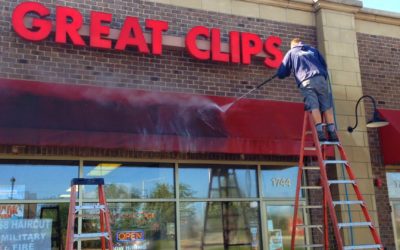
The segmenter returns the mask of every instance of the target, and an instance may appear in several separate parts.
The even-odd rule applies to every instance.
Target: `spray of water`
[[[225,113],[232,107],[235,102],[231,102],[231,103],[226,104],[218,108],[221,110],[221,112]]]
[[[226,136],[227,134],[224,128],[224,118],[222,114],[225,112],[225,108],[219,106],[212,100],[205,96],[190,95],[182,94],[178,96],[174,93],[152,91],[150,92],[137,90],[135,95],[132,95],[130,91],[124,91],[123,89],[99,88],[91,88],[82,93],[85,99],[92,100],[103,106],[115,105],[114,99],[118,99],[124,103],[129,105],[132,110],[149,110],[149,112],[138,117],[135,123],[135,133],[145,135],[158,134],[162,135],[171,134],[179,135],[185,137],[208,136]]]

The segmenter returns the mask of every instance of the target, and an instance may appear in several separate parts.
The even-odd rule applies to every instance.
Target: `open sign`
[[[127,242],[142,241],[145,239],[144,232],[143,230],[137,230],[133,231],[118,231],[116,234],[116,241],[119,242]]]

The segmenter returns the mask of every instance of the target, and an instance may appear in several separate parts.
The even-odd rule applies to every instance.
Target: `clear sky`
[[[369,8],[383,10],[395,12],[400,13],[400,0],[362,0],[363,4],[364,7]]]

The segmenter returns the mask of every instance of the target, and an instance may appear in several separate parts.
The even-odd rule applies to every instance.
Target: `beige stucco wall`
[[[158,3],[169,4],[182,7],[197,9],[241,16],[265,19],[282,22],[298,24],[311,26],[315,26],[315,20],[313,10],[311,4],[301,3],[305,1],[295,2],[297,1],[292,1],[291,6],[294,8],[287,8],[287,1],[250,0],[246,1],[232,0],[157,0],[147,0],[149,1]],[[282,3],[286,3],[283,6]]]
[[[365,124],[362,124],[352,133],[347,132],[347,126],[354,123],[354,108],[359,97],[363,96],[357,45],[355,17],[354,13],[334,10],[321,7],[317,12],[317,30],[319,47],[326,58],[331,77],[331,81],[335,99],[335,108],[339,133],[341,140],[351,164],[351,168],[357,177],[358,183],[374,222],[378,225],[375,200],[375,195],[367,135]],[[358,244],[363,244],[374,243],[369,233],[363,233],[364,229],[354,228],[355,242]],[[353,206],[349,207],[352,213],[353,221],[365,221],[362,215],[360,206]],[[342,212],[342,218],[338,221],[348,222],[347,213],[348,207],[343,205],[341,208]],[[342,200],[346,200],[344,185],[339,185],[340,196]],[[348,186],[350,200],[358,200],[354,194],[354,189]],[[347,174],[342,175],[341,166],[337,166],[337,171],[339,178],[348,179]],[[344,234],[345,245],[349,245],[348,238],[349,234]],[[361,121],[365,121],[364,111],[359,118]]]

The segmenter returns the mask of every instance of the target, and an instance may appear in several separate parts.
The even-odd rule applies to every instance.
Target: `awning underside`
[[[221,111],[221,107],[232,102],[233,98],[138,90],[80,85],[72,85],[0,79],[0,143],[10,145],[69,146],[107,148],[126,148],[136,150],[164,152],[184,152],[203,153],[207,152],[224,153],[298,155],[303,115],[303,103],[295,103],[246,99],[240,101],[226,112]]]
[[[400,164],[400,151],[399,147],[400,143],[400,110],[379,109],[379,113],[389,122],[389,125],[379,129],[380,134],[381,150],[383,155],[384,165]]]

